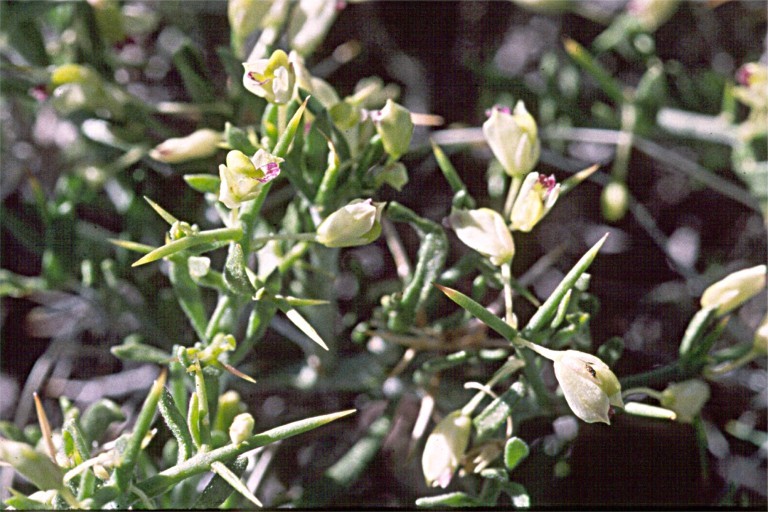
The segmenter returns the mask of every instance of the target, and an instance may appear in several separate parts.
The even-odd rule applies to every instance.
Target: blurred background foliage
[[[343,2],[336,22],[307,65],[314,74],[332,83],[343,98],[363,77],[376,76],[399,86],[401,103],[414,112],[440,115],[445,125],[436,130],[418,127],[406,163],[411,181],[402,191],[385,190],[379,200],[396,200],[438,223],[449,213],[452,194],[430,154],[428,135],[443,145],[473,195],[494,206],[504,201],[491,185],[502,179],[475,130],[492,104],[523,100],[539,124],[544,147],[539,172],[564,176],[597,162],[599,172],[559,203],[534,234],[519,236],[514,268],[526,269],[549,253],[572,263],[607,230],[612,234],[592,268],[591,293],[597,298],[585,344],[621,337],[626,350],[615,371],[620,377],[666,364],[676,358],[679,340],[706,285],[732,271],[766,262],[766,128],[734,94],[737,70],[746,62],[765,61],[766,11],[762,1],[657,2],[657,19],[629,13],[623,1],[529,2]],[[161,198],[163,207],[206,225],[203,197],[184,185],[183,173],[214,173],[222,155],[172,166],[148,158],[147,151],[163,140],[202,128],[254,122],[263,105],[237,87],[241,59],[231,51],[226,2],[181,1],[111,2],[3,2],[0,6],[0,80],[2,131],[0,188],[2,339],[0,415],[22,427],[33,420],[31,392],[37,390],[50,399],[66,396],[83,405],[105,396],[119,400],[127,412],[137,409],[155,373],[147,365],[118,361],[109,350],[130,335],[164,349],[195,338],[159,265],[129,268],[134,256],[107,243],[108,238],[125,238],[157,247],[167,228],[141,197]],[[305,504],[409,507],[427,491],[409,435],[418,411],[418,386],[406,378],[386,379],[386,371],[399,357],[379,339],[356,343],[350,329],[370,316],[381,295],[399,289],[398,276],[383,242],[345,251],[335,283],[344,334],[337,343],[341,378],[302,390],[296,377],[306,358],[299,344],[286,343],[292,328],[275,319],[266,337],[242,363],[242,370],[259,378],[257,386],[234,383],[264,428],[286,420],[355,406],[359,415],[281,445],[260,492],[269,497],[307,487]],[[706,441],[697,438],[690,425],[619,417],[611,428],[580,424],[578,438],[562,437],[549,419],[527,423],[519,436],[529,440],[533,455],[516,473],[536,505],[766,505],[766,364],[760,360],[712,382],[712,397],[704,410]],[[311,486],[354,446],[372,446],[363,476],[325,494]],[[766,312],[764,295],[746,304],[724,335],[722,346],[744,341]],[[569,266],[547,263],[520,277],[538,297],[546,297]],[[87,75],[73,85],[63,76],[69,63],[87,64]],[[622,184],[626,200],[614,205],[602,190],[611,183]],[[274,190],[264,214],[289,200],[290,188]],[[406,230],[401,233],[406,253],[415,260],[418,238]],[[466,250],[453,239],[449,266]],[[375,423],[391,407],[391,424]]]

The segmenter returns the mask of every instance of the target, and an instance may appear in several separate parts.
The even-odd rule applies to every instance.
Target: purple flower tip
[[[487,109],[485,112],[486,117],[490,117],[494,110],[497,110],[505,114],[511,115],[512,111],[510,107],[503,105],[496,104],[498,105],[494,105],[491,109]]]
[[[752,73],[750,72],[749,67],[745,65],[739,68],[736,73],[736,78],[739,84],[744,86],[748,86],[750,77]]]
[[[265,173],[264,177],[257,179],[261,183],[267,183],[277,177],[280,173],[280,168],[278,163],[274,162],[271,162],[262,167]]]
[[[538,181],[542,186],[546,188],[547,192],[551,192],[557,184],[554,175],[546,176],[542,174],[538,177]]]
[[[382,118],[382,114],[381,110],[373,110],[368,112],[371,120],[375,123],[378,123]]]

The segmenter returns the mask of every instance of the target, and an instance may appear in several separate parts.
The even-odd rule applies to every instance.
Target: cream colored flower
[[[732,273],[711,285],[702,293],[701,302],[702,308],[709,307],[717,307],[720,315],[727,314],[760,292],[766,286],[766,265],[764,264]]]
[[[494,265],[500,265],[510,262],[514,256],[515,248],[512,236],[501,214],[488,208],[481,208],[474,210],[454,210],[449,217],[448,221],[460,240],[468,246],[489,258]]]
[[[439,486],[443,488],[448,486],[468,446],[472,423],[469,416],[463,415],[460,409],[449,414],[439,422],[427,439],[422,456],[422,468],[427,485],[434,487]]]
[[[512,112],[508,107],[495,106],[490,111],[488,120],[483,124],[483,134],[492,151],[508,175],[522,177],[533,169],[539,159],[540,149],[537,126],[535,120],[527,111],[522,101],[519,101]]]
[[[316,241],[328,247],[346,247],[364,245],[372,242],[378,238],[381,232],[381,213],[386,203],[376,203],[369,199],[365,200],[357,199],[336,211],[323,220],[317,229],[317,236]]]

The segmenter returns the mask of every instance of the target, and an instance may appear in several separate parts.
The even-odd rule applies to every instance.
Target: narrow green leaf
[[[138,416],[134,428],[119,462],[115,468],[113,476],[114,482],[123,492],[126,492],[130,486],[134,469],[139,457],[143,440],[148,432],[154,418],[158,402],[162,394],[167,375],[167,371],[165,368],[153,384]]]
[[[162,365],[167,363],[173,358],[170,354],[158,348],[138,342],[133,338],[127,337],[123,344],[114,346],[110,348],[110,352],[115,356],[125,361],[131,361],[153,363]]]
[[[443,292],[447,297],[479,319],[506,339],[510,341],[514,341],[518,334],[517,330],[500,318],[496,316],[480,304],[469,297],[458,291],[435,283],[435,286]]]
[[[607,238],[607,232],[593,247],[589,249],[566,275],[542,306],[540,307],[529,321],[524,331],[525,334],[537,332],[547,327],[556,313],[560,303],[566,294],[576,283],[579,278],[589,267]]]
[[[146,254],[150,252],[156,248],[148,245],[135,242],[129,240],[113,239],[108,239],[109,242],[116,246],[132,251]]]
[[[463,492],[453,492],[435,496],[433,496],[418,498],[415,503],[417,507],[426,508],[463,507],[480,507],[484,505],[482,501],[475,497]]]
[[[297,310],[286,306],[286,305],[278,303],[278,306],[293,324],[313,341],[326,350],[330,350],[327,345],[313,327],[299,314]]]
[[[457,171],[448,157],[442,149],[434,140],[430,139],[430,143],[436,160],[446,180],[455,194],[460,192],[467,193],[467,189],[466,186],[461,179]]]
[[[206,487],[193,507],[195,509],[202,510],[218,508],[233,492],[232,486],[223,478],[217,474]],[[248,462],[248,457],[241,456],[226,465],[233,474],[239,479],[246,469]]]
[[[159,215],[171,226],[179,220],[176,218],[166,210],[146,196],[143,197],[155,211]]]
[[[260,507],[263,507],[262,503],[258,500],[242,482],[239,477],[230,470],[227,466],[220,462],[216,461],[211,464],[211,470],[221,477],[238,492],[251,502]]]
[[[212,463],[218,461],[226,463],[247,452],[268,444],[300,434],[319,427],[355,412],[355,410],[348,410],[305,419],[274,428],[268,431],[255,435],[236,445],[232,444],[207,452],[199,453],[185,462],[163,471],[138,483],[137,487],[150,497],[157,496],[182,480],[209,470]]]
[[[177,463],[183,462],[191,457],[195,451],[195,446],[190,432],[188,428],[184,417],[181,412],[177,407],[169,391],[165,387],[159,402],[159,410],[164,419],[167,426],[177,441],[178,448]]]
[[[295,307],[315,306],[322,305],[326,305],[330,302],[326,300],[301,298],[290,296],[275,295],[274,297],[276,300],[283,301],[290,306]]]
[[[405,286],[399,299],[392,300],[388,315],[388,327],[395,332],[404,332],[412,326],[416,318],[417,313],[424,308],[433,291],[431,284],[439,279],[446,261],[449,247],[447,237],[442,227],[433,221],[421,217],[408,208],[392,200],[386,210],[387,215],[392,221],[409,223],[416,231],[420,239],[420,245],[417,255],[417,262],[410,280]]]
[[[256,291],[251,282],[246,271],[245,258],[241,245],[236,243],[230,244],[223,275],[224,281],[228,287],[233,293],[246,296],[252,296]]]
[[[242,236],[243,232],[239,226],[234,228],[221,228],[204,231],[168,243],[153,250],[132,264],[133,267],[152,262],[190,248],[214,242],[233,241],[239,241]]]
[[[280,137],[272,151],[272,155],[284,158],[287,154],[291,144],[301,124],[301,120],[306,108],[309,96],[301,105],[288,123],[284,132]]]
[[[694,315],[686,329],[680,344],[679,351],[681,358],[686,359],[694,352],[698,341],[703,337],[712,321],[717,315],[717,307],[708,307],[700,310]]]
[[[504,451],[504,463],[508,471],[512,471],[529,455],[530,449],[525,441],[513,435],[506,443]]]
[[[624,95],[620,84],[584,47],[574,40],[567,38],[563,42],[565,50],[574,61],[583,69],[596,80],[602,90],[615,104],[619,105],[624,102]]]

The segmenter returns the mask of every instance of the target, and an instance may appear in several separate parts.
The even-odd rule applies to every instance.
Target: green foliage
[[[420,481],[407,483],[418,508],[532,506],[547,475],[531,481],[526,467],[537,465],[539,475],[562,474],[578,432],[557,432],[562,417],[594,422],[634,414],[637,421],[679,421],[695,425],[702,476],[710,476],[701,409],[709,397],[676,396],[663,407],[624,401],[639,395],[662,401],[654,386],[720,378],[765,356],[765,318],[756,334],[748,299],[765,291],[765,266],[752,267],[755,282],[731,284],[726,260],[681,263],[664,232],[635,189],[644,178],[637,157],[675,167],[692,180],[754,213],[766,214],[766,71],[756,62],[741,68],[747,78],[734,85],[714,70],[696,71],[656,50],[656,31],[675,14],[678,3],[634,16],[629,11],[600,16],[577,2],[515,2],[558,18],[565,11],[603,27],[591,43],[566,38],[536,56],[536,81],[502,75],[489,61],[464,64],[480,85],[474,113],[495,104],[483,129],[452,127],[424,135],[432,119],[398,104],[399,86],[370,76],[355,85],[327,83],[360,42],[345,42],[333,52],[321,46],[339,12],[337,3],[228,1],[226,17],[222,4],[182,3],[139,4],[106,2],[5,2],[0,20],[5,43],[0,50],[0,102],[20,131],[49,131],[40,180],[17,159],[25,147],[1,148],[9,159],[0,223],[15,251],[40,259],[34,277],[25,265],[0,270],[0,297],[41,303],[35,314],[79,302],[86,314],[50,316],[54,343],[99,340],[128,369],[140,364],[163,368],[142,400],[101,398],[83,409],[62,397],[54,426],[38,406],[39,431],[0,421],[0,459],[28,481],[4,501],[13,508],[238,508],[262,506],[334,507],[381,487],[375,464],[391,459],[412,469],[414,460],[439,471],[426,484],[450,489],[436,496]],[[607,231],[629,232],[634,221],[662,251],[692,298],[718,278],[724,303],[740,297],[733,311],[686,300],[677,356],[650,371],[636,371],[629,342],[601,324],[601,294],[623,285],[614,280],[589,288],[616,250]],[[603,211],[588,234],[541,229],[559,209]],[[610,146],[611,156],[592,166],[571,160],[567,144]],[[759,446],[763,432],[730,422],[730,434]],[[697,161],[661,144],[668,139],[702,157]],[[730,163],[744,186],[716,174]],[[247,419],[247,432],[229,435],[237,416]],[[485,174],[469,158],[493,156]],[[549,270],[551,286],[532,285],[536,275]],[[447,416],[467,428],[431,427]],[[277,469],[269,467],[277,449],[288,451]],[[354,428],[343,417],[363,408]],[[600,200],[588,193],[596,182],[602,187]],[[424,440],[437,449],[424,461]]]

